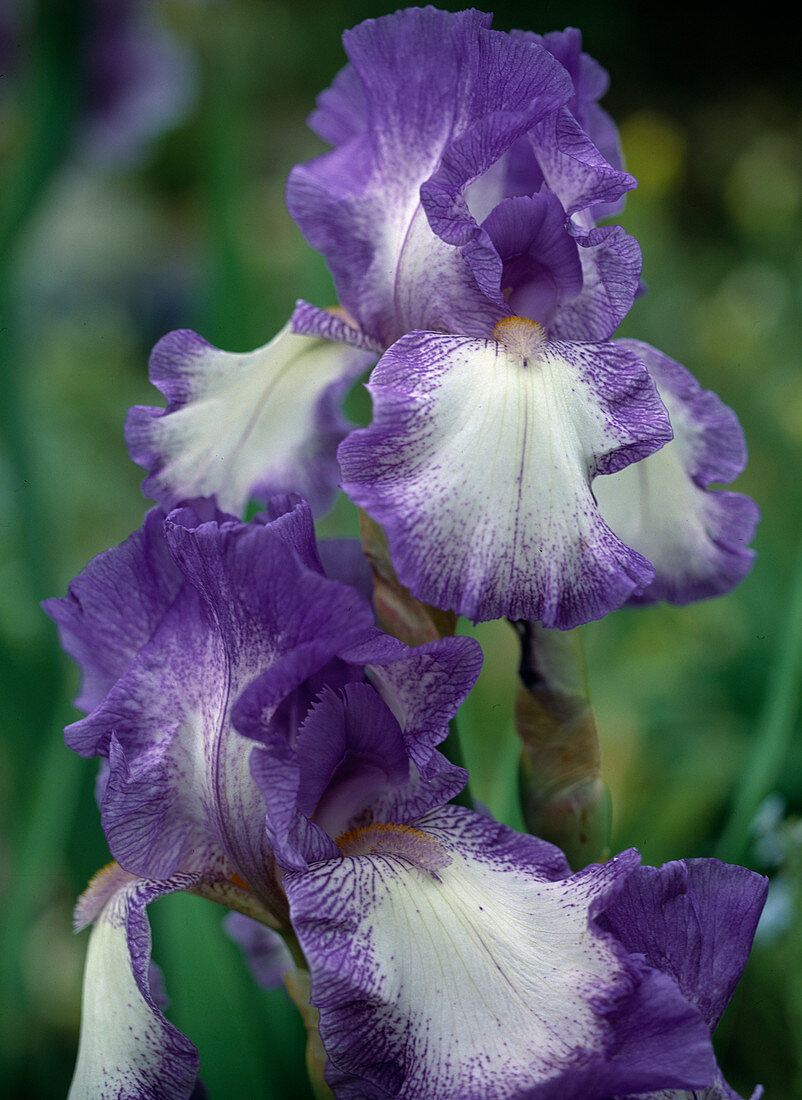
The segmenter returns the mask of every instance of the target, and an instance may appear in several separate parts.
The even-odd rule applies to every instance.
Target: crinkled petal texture
[[[613,932],[629,951],[643,953],[649,963],[667,972],[677,983],[684,995],[698,1008],[711,1030],[717,1026],[747,962],[758,921],[768,893],[768,879],[749,870],[710,859],[674,861],[659,868],[641,867],[633,874],[600,919],[603,926]]]
[[[109,755],[110,771],[102,806],[103,826],[113,855],[126,869],[147,877],[166,878],[177,872],[202,871],[228,876],[236,870],[254,890],[271,890],[272,857],[264,826],[264,800],[251,776],[248,761],[254,743],[232,728],[230,711],[242,690],[269,667],[291,659],[301,679],[373,630],[371,609],[353,589],[327,578],[304,563],[293,547],[304,547],[306,538],[292,528],[312,523],[305,505],[269,523],[244,524],[223,515],[205,521],[189,506],[171,513],[165,523],[164,538],[185,583],[154,631],[98,708],[66,731],[69,745],[84,755]]]
[[[405,332],[418,328],[442,329],[474,335],[485,334],[506,308],[499,284],[500,262],[488,238],[472,218],[445,238],[432,220],[440,206],[460,205],[461,214],[468,214],[459,194],[462,187],[486,171],[543,118],[559,110],[574,93],[568,74],[543,47],[490,30],[490,17],[476,11],[452,13],[426,8],[407,10],[361,24],[343,36],[351,64],[322,98],[311,123],[323,137],[338,143],[337,149],[292,171],[287,194],[289,210],[312,245],[324,254],[334,276],[341,302],[365,331],[386,345]],[[421,203],[421,185],[437,174],[435,191]]]
[[[570,75],[574,94],[559,116],[551,121],[565,124],[569,121],[576,125],[566,128],[566,135],[571,137],[555,149],[557,164],[560,160],[567,179],[562,187],[553,169],[549,174],[549,184],[560,196],[567,209],[572,202],[565,187],[585,177],[585,187],[592,183],[594,167],[600,176],[595,189],[607,189],[606,199],[597,193],[593,199],[592,216],[597,218],[614,212],[622,195],[636,185],[635,179],[624,172],[618,132],[613,120],[597,103],[609,88],[608,74],[594,59],[582,52],[581,32],[574,27],[541,36],[533,32],[517,30],[511,32],[513,37],[543,46],[559,61]],[[547,172],[552,165],[545,161],[540,171]],[[577,126],[585,137],[579,140]]]
[[[482,650],[472,638],[448,637],[413,648],[375,629],[354,645],[341,649],[339,656],[304,682],[291,663],[283,662],[262,674],[244,691],[232,714],[238,730],[261,743],[251,758],[251,771],[265,799],[267,831],[279,865],[288,870],[305,869],[311,861],[336,855],[335,838],[356,824],[415,816],[450,799],[464,787],[467,776],[463,769],[450,764],[435,748],[446,738],[450,721],[473,686],[481,668]]]
[[[294,926],[311,969],[313,1003],[320,1009],[320,1032],[330,1060],[328,1078],[340,1100],[507,1100],[511,1098],[589,1100],[661,1086],[700,1087],[712,1081],[714,1064],[707,1026],[670,979],[647,967],[591,921],[630,873],[638,854],[630,853],[571,877],[559,851],[462,808],[448,805],[404,826],[371,827],[340,840],[345,856],[315,864],[306,872],[284,876]]]
[[[617,129],[612,119],[597,103],[609,88],[609,76],[599,63],[582,51],[581,31],[571,27],[541,36],[532,32],[514,30],[511,35],[540,43],[563,65],[571,77],[574,87],[574,95],[568,106],[576,119],[609,163],[615,168],[622,168],[622,159]]]
[[[642,259],[639,243],[619,226],[591,227],[575,227],[571,231],[579,246],[578,252],[582,270],[582,291],[577,297],[564,303],[556,313],[548,327],[552,338],[588,341],[610,338],[631,307],[639,288]]]
[[[566,628],[601,617],[650,583],[654,573],[648,562],[615,535],[599,513],[589,483],[595,474],[615,471],[651,453],[671,438],[667,415],[644,366],[631,351],[608,344],[545,343],[529,359],[494,341],[469,340],[433,333],[413,333],[397,342],[374,369],[369,387],[374,405],[372,426],[352,433],[339,449],[344,489],[385,528],[398,577],[420,599],[478,620],[501,618],[540,620],[547,626]]]
[[[642,263],[640,249],[636,241],[619,226],[602,227],[566,225],[565,211],[554,193],[544,186],[538,194],[504,198],[495,205],[481,226],[489,236],[502,264],[501,283],[510,309],[516,314],[536,320],[545,326],[552,338],[587,342],[609,339],[630,308],[638,288]]]
[[[168,1021],[159,1008],[150,979],[151,934],[145,911],[151,901],[177,890],[194,888],[202,876],[181,875],[159,882],[137,879],[114,864],[97,875],[75,910],[77,930],[94,921],[85,963],[79,1052],[68,1100],[142,1100],[143,1096],[163,1100],[187,1100],[195,1089],[199,1060],[195,1046]]]
[[[157,508],[148,513],[143,525],[122,544],[97,556],[70,585],[66,597],[49,599],[42,605],[58,626],[62,646],[82,669],[81,690],[74,704],[86,713],[98,705],[118,678],[122,675],[139,649],[149,639],[183,583],[183,576],[170,555],[163,534],[164,512]]]
[[[168,508],[193,497],[215,497],[221,508],[241,515],[250,498],[264,501],[277,492],[297,491],[306,497],[316,512],[331,505],[338,478],[335,449],[349,428],[338,407],[343,394],[376,356],[368,350],[294,334],[287,325],[268,345],[244,355],[220,351],[191,331],[181,330],[168,334],[155,346],[150,363],[150,379],[167,399],[167,409],[138,406],[130,410],[126,426],[126,439],[132,459],[150,472],[143,485],[145,492]]]
[[[494,161],[478,155],[463,140],[447,151],[433,176],[421,186],[421,199],[432,230],[445,242],[460,249],[478,284],[490,300],[498,301],[499,289],[512,310],[546,324],[552,337],[593,341],[609,338],[631,306],[639,285],[641,258],[638,243],[618,226],[595,230],[591,207],[614,201],[636,183],[633,178],[608,164],[566,108],[552,112]],[[581,278],[570,293],[564,282],[550,311],[541,294],[531,296],[533,271],[511,260],[523,255],[545,268],[538,277],[555,273],[551,266],[555,237],[562,252],[573,246],[579,260]],[[550,226],[542,224],[540,204],[547,198],[555,214]],[[475,329],[451,327],[451,331],[476,335]],[[504,225],[512,211],[511,224]]]
[[[472,683],[479,665],[470,649],[457,664],[458,647],[442,644],[470,639],[445,639],[428,647],[427,655],[414,650],[405,673],[421,672],[420,696],[433,699],[433,711],[443,711],[440,721],[432,714],[424,724],[417,722],[413,710],[402,705],[398,718],[371,683],[351,682],[337,692],[325,688],[312,705],[292,747],[275,738],[251,757],[251,770],[265,798],[267,830],[278,862],[285,870],[303,870],[316,860],[338,856],[335,840],[345,832],[368,823],[407,820],[448,801],[463,789],[468,773],[450,763],[432,747],[446,736],[448,721],[467,692],[467,683],[457,695],[453,685],[442,682],[438,656],[455,661],[455,678]],[[427,670],[423,659],[428,656],[433,658]]]
[[[290,321],[292,332],[324,340],[344,343],[356,348],[374,352],[377,358],[384,349],[382,344],[359,328],[346,312],[340,306],[324,310],[300,298],[297,302]]]
[[[681,604],[727,592],[735,586],[751,568],[755,553],[748,549],[760,514],[753,500],[739,493],[710,489],[713,483],[730,483],[744,468],[747,450],[737,417],[713,392],[703,390],[683,366],[646,344],[634,341],[620,341],[638,355],[646,365],[669,412],[674,434],[673,442],[643,462],[595,482],[593,488],[602,514],[616,534],[650,561],[656,571],[653,583],[633,598],[640,603],[661,599]]]
[[[648,963],[672,977],[687,1000],[697,1008],[712,1032],[727,1006],[748,959],[754,935],[768,891],[768,880],[745,868],[709,859],[670,862],[659,868],[640,867],[629,878],[598,919],[601,926],[612,933],[629,952],[642,954]],[[649,1094],[648,1100],[740,1100],[718,1070],[712,1087],[698,1092],[661,1091]],[[758,1100],[763,1090],[758,1088],[752,1100]]]

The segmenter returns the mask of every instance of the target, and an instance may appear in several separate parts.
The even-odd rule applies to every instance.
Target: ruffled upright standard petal
[[[576,340],[608,339],[629,308],[639,285],[640,253],[637,243],[619,227],[604,249],[599,247],[613,229],[594,231],[593,210],[618,198],[635,183],[633,178],[610,166],[565,107],[547,115],[523,136],[491,146],[484,154],[466,154],[464,139],[449,149],[437,171],[421,186],[421,199],[432,230],[445,242],[459,249],[488,300],[499,304],[501,291],[509,309],[545,324],[551,335]],[[547,273],[555,274],[556,248],[561,252],[559,298],[555,301],[532,292]],[[443,328],[466,335],[484,335],[473,328],[429,325],[425,317],[409,328]],[[565,263],[572,248],[579,246],[580,270],[571,278]],[[572,305],[556,328],[557,306]]]
[[[363,329],[386,346],[407,330],[429,328],[480,335],[504,312],[498,279],[498,258],[482,230],[472,219],[460,240],[443,236],[432,221],[438,206],[460,204],[459,190],[488,169],[538,122],[570,99],[573,90],[567,73],[544,48],[489,30],[490,17],[475,11],[451,13],[425,7],[362,23],[343,37],[351,64],[322,99],[312,122],[323,136],[338,143],[336,150],[292,171],[287,192],[288,207],[310,243],[327,257],[342,303]],[[421,185],[432,178],[432,189],[421,206]],[[351,106],[355,108],[353,119],[343,122]],[[469,266],[464,258],[466,250],[474,256]]]
[[[442,742],[447,734],[448,725],[475,684],[482,665],[482,650],[473,639],[462,636],[444,638],[411,648],[391,636],[381,634],[377,631],[374,636],[342,652],[343,659],[366,666],[370,679],[400,725],[410,757],[420,769],[425,769],[434,747]]]
[[[529,31],[513,30],[510,36],[524,43],[545,48],[568,73],[573,88],[570,99],[518,142],[482,177],[469,183],[467,188],[468,206],[480,220],[498,203],[513,196],[532,196],[545,185],[571,215],[582,211],[589,228],[600,218],[612,215],[620,209],[622,196],[637,183],[624,169],[617,127],[598,102],[608,89],[608,75],[595,60],[582,52],[581,34],[575,27],[541,36]]]
[[[611,344],[588,345],[540,342],[534,354],[511,350],[497,341],[476,341],[430,333],[413,333],[394,344],[374,370],[369,388],[375,405],[372,426],[351,434],[338,450],[346,492],[384,526],[399,579],[420,599],[478,620],[502,617],[536,620],[565,629],[604,615],[653,580],[649,563],[614,535],[597,510],[589,482],[596,473],[615,471],[648,455],[671,438],[667,416],[645,368],[634,354]]]
[[[82,684],[74,705],[87,713],[100,703],[114,683],[124,672],[138,651],[150,638],[183,583],[183,577],[170,556],[164,537],[162,509],[152,509],[143,525],[118,547],[106,551],[94,558],[70,585],[66,597],[49,599],[43,603],[44,609],[57,624],[62,646],[82,669]]]
[[[613,168],[622,169],[622,159],[620,141],[615,124],[610,116],[598,104],[609,88],[609,76],[599,63],[582,51],[581,33],[577,28],[569,27],[562,31],[551,32],[541,36],[533,32],[514,30],[511,34],[542,45],[559,61],[570,75],[574,88],[574,94],[568,106],[579,124]]]
[[[159,882],[137,879],[113,863],[97,875],[76,908],[76,931],[94,921],[86,958],[78,1057],[68,1100],[187,1100],[194,1094],[199,1061],[195,1046],[164,1017],[151,988],[150,971],[151,936],[145,910],[149,902],[177,890],[194,888],[201,876],[181,875]]]
[[[501,285],[507,294],[508,305],[514,314],[536,320],[553,332],[552,321],[565,303],[577,297],[583,289],[582,267],[577,243],[565,229],[565,213],[557,197],[547,189],[532,196],[523,196],[506,199],[496,205],[482,224],[503,263]]]
[[[168,400],[166,409],[138,406],[130,410],[126,426],[126,439],[132,459],[150,472],[142,486],[145,492],[168,508],[197,496],[215,497],[220,507],[241,515],[250,498],[264,501],[277,492],[298,491],[320,512],[330,505],[337,483],[336,447],[349,428],[338,407],[346,390],[376,356],[370,351],[292,333],[288,324],[269,344],[246,355],[219,351],[193,332],[180,330],[167,335],[155,346],[150,363],[150,379]]]
[[[313,1004],[320,1009],[320,1032],[330,1060],[328,1078],[341,1100],[468,1100],[532,1098],[599,1100],[618,1091],[633,1092],[658,1085],[704,1086],[712,1079],[713,1061],[707,1028],[671,981],[626,953],[611,936],[595,931],[592,920],[631,873],[638,856],[632,852],[570,878],[561,852],[534,838],[523,836],[471,812],[450,805],[402,826],[367,826],[340,839],[343,856],[285,876],[293,923],[310,966]]]
[[[380,822],[407,820],[453,798],[464,787],[468,774],[429,747],[424,755],[420,742],[413,746],[422,760],[420,767],[413,758],[410,746],[413,731],[403,727],[371,683],[352,681],[338,691],[327,688],[320,693],[309,710],[293,745],[275,737],[252,755],[251,769],[267,803],[267,827],[278,862],[287,870],[304,870],[313,862],[338,856],[336,838],[367,821]],[[442,741],[448,731],[447,723],[457,706],[448,707],[435,740]]]
[[[637,186],[635,178],[610,164],[578,122],[567,106],[536,124],[530,136],[545,182],[559,197],[569,216],[603,204],[616,204],[623,194]]]
[[[67,729],[68,742],[84,755],[109,754],[110,772],[102,809],[104,827],[113,854],[126,868],[144,876],[165,878],[179,871],[215,872],[225,877],[236,871],[254,889],[271,890],[272,856],[264,827],[264,801],[250,774],[248,759],[254,743],[232,728],[230,715],[236,699],[251,680],[288,656],[314,670],[372,629],[372,610],[354,591],[307,566],[292,547],[303,544],[303,532],[291,533],[290,525],[303,526],[309,515],[300,508],[283,513],[274,523],[243,524],[220,514],[204,523],[193,508],[172,512],[165,524],[166,545],[185,582],[153,634],[100,705],[89,717]]]
[[[303,870],[312,862],[337,855],[336,837],[366,819],[386,821],[418,815],[453,798],[464,787],[468,774],[450,763],[435,749],[448,735],[449,723],[475,682],[481,666],[481,649],[473,639],[448,637],[413,648],[375,629],[356,644],[340,650],[339,655],[304,683],[293,665],[266,671],[245,690],[232,715],[237,729],[260,742],[251,759],[251,771],[265,799],[267,829],[279,864],[287,870]]]
[[[668,410],[674,434],[673,441],[656,454],[631,467],[595,481],[593,487],[602,514],[616,534],[651,562],[656,572],[654,583],[632,597],[640,603],[661,599],[680,604],[725,593],[735,586],[751,568],[755,553],[748,549],[760,514],[753,500],[739,493],[712,489],[711,484],[731,482],[744,468],[747,450],[737,417],[713,392],[703,390],[683,366],[646,344],[635,341],[619,341],[644,361]]]
[[[610,338],[630,309],[640,286],[642,259],[639,243],[619,226],[589,227],[573,224],[568,230],[576,240],[582,272],[582,291],[572,299],[563,303],[548,325],[552,338],[579,341],[605,340]]]
[[[612,335],[631,306],[639,285],[641,266],[641,253],[637,242],[619,226],[598,228],[567,223],[563,208],[556,196],[545,187],[535,195],[504,199],[495,206],[483,223],[503,264],[501,282],[509,307],[514,313],[537,321],[545,327],[552,339],[586,342],[605,340]]]

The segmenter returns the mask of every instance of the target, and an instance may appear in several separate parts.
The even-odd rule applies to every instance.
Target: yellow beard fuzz
[[[546,342],[546,335],[544,327],[538,322],[517,316],[504,317],[496,323],[491,337],[513,354],[524,359],[537,358]]]
[[[343,833],[336,842],[345,856],[375,856],[398,857],[431,872],[439,870],[451,863],[450,857],[437,839],[424,831],[410,826],[391,823],[376,823]]]

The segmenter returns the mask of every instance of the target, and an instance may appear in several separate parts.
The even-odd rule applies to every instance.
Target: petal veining
[[[663,449],[636,465],[596,480],[593,486],[602,515],[619,537],[646,557],[655,568],[655,581],[634,598],[642,602],[661,599],[680,604],[728,592],[747,574],[755,557],[749,547],[759,516],[757,505],[743,494],[709,488],[713,482],[728,483],[740,473],[746,461],[746,446],[736,415],[712,392],[703,390],[687,370],[669,357],[638,341],[622,342],[640,356],[652,376],[671,418],[674,437]]]
[[[651,581],[652,567],[611,532],[596,508],[589,481],[595,473],[618,469],[651,453],[671,437],[666,414],[646,370],[635,355],[609,344],[545,343],[530,360],[493,341],[476,341],[430,333],[412,333],[390,348],[372,374],[369,387],[375,407],[372,426],[353,433],[339,448],[345,490],[385,528],[399,579],[420,599],[478,620],[505,616],[543,621],[545,625],[565,628],[600,617]]]
[[[392,1097],[398,1100],[471,1100],[537,1096],[604,1097],[613,1080],[635,1092],[648,1081],[707,1084],[714,1070],[704,1021],[665,983],[667,995],[659,1014],[676,1012],[671,1047],[646,1070],[621,1058],[617,1036],[643,975],[613,940],[595,931],[589,918],[632,869],[631,853],[570,878],[555,878],[551,868],[539,868],[532,857],[546,846],[451,805],[411,823],[411,830],[365,830],[339,842],[349,854],[285,878],[294,924],[312,971],[312,1002],[320,1008],[320,1031],[331,1061],[329,1079],[340,1097]],[[681,1031],[689,1046],[676,1059],[673,1044]],[[582,1080],[581,1092],[572,1076],[577,1071]],[[587,1073],[596,1069],[596,1088]]]
[[[475,326],[461,327],[477,316],[495,320],[504,303],[499,296],[497,255],[475,221],[459,216],[458,241],[441,242],[437,206],[462,206],[459,189],[492,165],[539,120],[569,100],[572,92],[569,76],[545,49],[489,29],[490,17],[474,10],[451,14],[428,6],[365,22],[344,35],[344,42],[351,64],[323,97],[312,122],[337,148],[292,172],[287,193],[289,210],[312,245],[324,254],[332,271],[341,301],[365,331],[387,345],[407,330],[426,327],[475,333]],[[421,203],[421,185],[435,176],[442,176],[431,195]],[[469,266],[461,255],[462,245],[479,254]],[[345,124],[346,103],[355,106],[354,116]]]
[[[192,332],[181,330],[167,335],[157,345],[151,357],[150,378],[168,399],[167,409],[139,406],[130,410],[125,435],[132,459],[151,472],[143,484],[144,491],[168,507],[195,496],[215,496],[220,507],[241,515],[250,498],[266,501],[274,493],[297,490],[319,511],[330,504],[338,477],[334,450],[349,428],[337,407],[346,389],[372,360],[371,351],[293,333],[288,325],[268,344],[250,353],[236,354],[220,351]]]

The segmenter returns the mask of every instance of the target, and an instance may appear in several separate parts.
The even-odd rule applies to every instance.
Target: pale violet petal
[[[185,499],[215,496],[221,509],[241,514],[251,497],[265,501],[276,492],[298,491],[319,511],[329,505],[337,483],[336,446],[349,429],[337,407],[339,399],[375,356],[369,351],[293,333],[288,324],[270,343],[252,352],[239,354],[220,351],[191,331],[181,330],[168,334],[157,345],[151,357],[150,378],[169,401],[166,409],[138,406],[130,410],[126,426],[126,439],[132,459],[150,472],[142,488],[168,508]]]
[[[563,108],[538,124],[530,136],[534,149],[547,184],[559,197],[569,215],[598,204],[616,203],[625,193],[638,185],[634,177],[610,164],[599,151],[568,109]]]
[[[759,515],[755,502],[739,493],[710,489],[711,483],[729,483],[741,472],[746,460],[745,440],[736,416],[713,392],[703,390],[683,366],[647,345],[637,341],[621,341],[643,359],[668,410],[674,433],[674,440],[642,462],[595,481],[593,487],[601,513],[617,535],[651,562],[656,574],[654,582],[636,598],[641,602],[661,599],[680,604],[730,591],[751,568],[755,552],[748,549]]]
[[[457,332],[473,336],[485,336],[507,311],[501,285],[501,261],[481,227],[471,226],[471,236],[460,250],[433,233],[425,209],[419,205],[406,226],[403,246],[398,252],[395,281],[396,335],[416,329]],[[478,255],[469,263],[466,258],[474,252]]]
[[[239,912],[229,912],[224,919],[223,926],[230,938],[239,946],[253,978],[263,989],[271,989],[282,986],[286,974],[293,966],[293,960],[285,941],[280,934],[262,923]]]
[[[576,237],[582,272],[582,291],[574,300],[563,305],[549,326],[552,338],[590,341],[610,338],[631,307],[639,288],[642,263],[640,248],[635,238],[630,236],[619,226],[608,226],[586,229],[575,223],[569,232]]]
[[[603,616],[652,580],[650,565],[614,535],[597,510],[589,482],[596,472],[618,469],[651,453],[671,436],[666,414],[647,372],[635,355],[612,344],[541,343],[529,358],[501,343],[419,332],[403,337],[385,354],[370,378],[374,415],[370,428],[353,432],[338,450],[346,492],[384,526],[398,577],[420,599],[478,620],[502,617],[543,621],[545,625],[566,628]]]
[[[177,1100],[192,1097],[198,1070],[198,1056],[193,1044],[166,1019],[157,1004],[149,979],[151,938],[145,910],[150,901],[176,890],[193,888],[200,876],[179,875],[163,883],[138,879],[113,864],[96,876],[75,911],[78,928],[94,920],[85,963],[79,1052],[68,1100],[140,1100],[143,1096]]]

